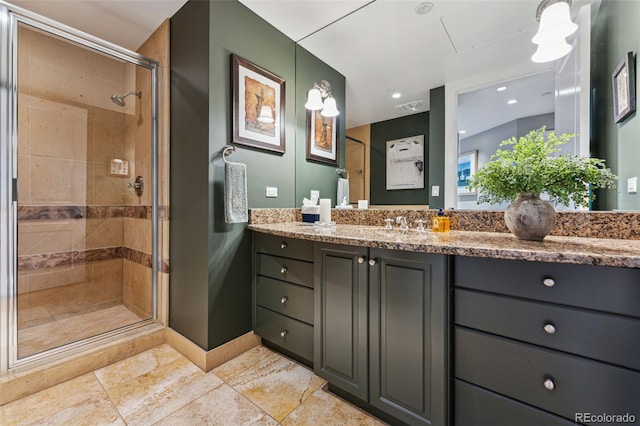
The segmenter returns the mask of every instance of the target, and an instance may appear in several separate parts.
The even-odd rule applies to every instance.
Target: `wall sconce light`
[[[334,117],[339,115],[335,99],[332,97],[331,90],[331,86],[329,82],[323,79],[320,83],[314,83],[313,88],[308,93],[307,101],[305,104],[305,108],[313,111],[322,110],[320,115],[327,117]]]
[[[260,114],[257,119],[259,122],[268,123],[272,123],[275,121],[273,115],[271,107],[267,106],[262,106],[261,109]]]
[[[571,21],[570,10],[571,0],[543,0],[538,6],[536,14],[536,18],[540,23],[538,30],[532,39],[533,43],[539,45],[531,60],[538,63],[549,62],[561,58],[570,52],[572,48],[565,39],[577,30],[578,26]]]

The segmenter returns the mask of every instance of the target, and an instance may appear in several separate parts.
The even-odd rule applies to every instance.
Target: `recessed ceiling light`
[[[516,99],[510,99],[512,100],[508,100],[507,103],[507,104],[511,105],[514,104],[515,104],[519,101]]]
[[[501,86],[496,89],[499,93],[500,92],[507,90],[507,86]]]
[[[392,94],[392,98],[396,99],[401,97],[402,96],[401,93],[397,92],[395,92]]]
[[[421,15],[425,15],[429,13],[433,10],[434,6],[433,3],[427,2],[423,2],[418,5],[415,10],[416,14]]]
[[[459,130],[459,134],[466,134],[467,133],[466,130]]]

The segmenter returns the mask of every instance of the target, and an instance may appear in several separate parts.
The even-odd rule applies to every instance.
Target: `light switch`
[[[637,177],[627,178],[627,191],[629,194],[633,194],[637,193]]]
[[[313,198],[319,199],[320,197],[320,191],[318,190],[311,190],[310,193],[310,197]]]
[[[269,198],[276,198],[278,195],[278,188],[276,187],[266,187],[266,197]]]
[[[432,188],[432,193],[431,195],[435,197],[439,196],[439,186],[435,185],[433,185]]]

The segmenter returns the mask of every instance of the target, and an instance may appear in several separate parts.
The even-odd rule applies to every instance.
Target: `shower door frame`
[[[156,324],[158,319],[159,250],[158,243],[158,154],[158,62],[139,54],[0,0],[0,285],[0,374],[15,369],[29,368],[48,363],[91,348],[114,339],[130,331]],[[24,24],[85,47],[150,70],[151,74],[151,128],[152,252],[152,318],[115,330],[18,359],[17,300],[17,161],[18,154],[17,119],[18,95],[17,86],[18,24]]]

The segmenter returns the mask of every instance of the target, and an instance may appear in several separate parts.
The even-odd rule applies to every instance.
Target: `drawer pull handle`
[[[375,266],[377,264],[377,260],[375,259],[370,259],[368,262],[370,266]]]
[[[547,287],[552,287],[555,285],[555,281],[551,278],[546,278],[541,282]]]
[[[366,259],[364,256],[360,256],[357,258],[357,262],[360,264],[364,263]]]
[[[543,326],[545,332],[550,335],[555,334],[556,330],[555,326],[553,324],[549,323],[548,323]]]
[[[280,248],[283,249],[287,248],[287,244],[284,242],[283,241],[280,245]]]
[[[555,384],[551,378],[547,378],[544,382],[544,387],[548,390],[554,390],[555,388]]]
[[[284,265],[282,268],[281,266],[280,273],[283,274],[287,272],[287,269]]]
[[[289,299],[285,296],[283,296],[280,301],[282,303],[280,304],[285,304],[288,300]]]
[[[285,338],[288,333],[288,331],[286,330],[284,330],[280,332],[280,336],[283,338]]]

